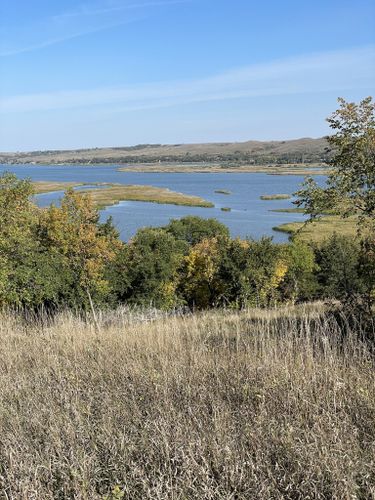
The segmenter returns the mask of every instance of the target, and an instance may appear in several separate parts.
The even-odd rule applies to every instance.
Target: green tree
[[[311,220],[318,218],[327,211],[333,211],[342,217],[355,216],[357,220],[358,234],[361,240],[361,249],[363,268],[372,269],[371,265],[375,251],[375,105],[371,97],[367,97],[358,104],[339,99],[340,107],[328,119],[330,126],[335,132],[328,140],[333,150],[333,155],[330,161],[330,170],[325,188],[319,187],[311,178],[307,179],[303,187],[297,194],[299,198],[297,204],[304,207]],[[369,313],[375,300],[375,287],[374,272],[367,275],[367,280],[361,300],[365,303]]]
[[[319,297],[326,298],[347,299],[363,292],[363,284],[359,272],[360,244],[353,239],[335,234],[327,240],[317,249],[316,256],[318,268],[317,276],[319,288]]]
[[[310,300],[315,294],[317,285],[315,272],[317,268],[314,251],[308,244],[296,239],[285,246],[285,257],[288,268],[285,277],[281,286],[282,299],[294,302],[299,301]]]
[[[0,178],[0,305],[19,306],[33,308],[43,305],[51,305],[57,303],[62,283],[62,263],[58,256],[53,256],[49,254],[39,240],[37,235],[39,218],[41,211],[32,201],[33,187],[30,181],[18,179],[14,174],[5,173]]]
[[[339,98],[340,108],[328,118],[328,122],[335,133],[327,138],[329,143],[332,147],[333,154],[329,164],[330,168],[326,187],[319,187],[312,178],[308,178],[303,187],[297,194],[299,198],[296,205],[303,206],[313,220],[331,209],[343,216],[358,215],[359,230],[374,231],[375,209],[375,105],[370,96],[358,104],[346,102],[343,98]]]
[[[102,225],[99,222],[99,214],[93,203],[90,194],[84,194],[70,189],[65,194],[59,207],[52,205],[41,213],[39,223],[39,238],[51,257],[57,256],[62,259],[65,271],[65,281],[69,282],[70,287],[66,301],[72,305],[85,306],[92,306],[94,302],[103,303],[108,297],[110,290],[110,285],[105,276],[105,267],[114,257],[121,244],[117,238],[117,234],[110,223]]]
[[[138,231],[135,237],[119,251],[109,272],[116,301],[122,303],[126,302],[144,305],[152,305],[156,307],[166,309],[174,307],[181,303],[176,291],[178,284],[178,273],[186,248],[186,243],[177,240],[171,235],[160,229],[146,228]]]
[[[272,238],[264,237],[258,241],[249,241],[248,255],[245,270],[245,283],[246,287],[244,289],[247,306],[267,307],[278,303],[280,299],[280,294],[279,290],[287,272],[288,268],[287,262],[282,247],[273,243]]]
[[[194,245],[205,239],[209,239],[217,237],[225,237],[229,238],[229,229],[217,220],[213,218],[206,219],[195,216],[187,216],[180,219],[173,219],[168,225],[164,227],[164,230],[173,235],[176,239],[185,241],[190,245]]]
[[[287,261],[280,245],[273,244],[271,238],[264,238],[259,241],[233,239],[222,237],[203,240],[192,247],[185,260],[185,264],[181,279],[180,287],[188,305],[202,309],[210,307],[224,306],[238,308],[253,306],[264,307],[279,301],[279,289],[287,271]]]

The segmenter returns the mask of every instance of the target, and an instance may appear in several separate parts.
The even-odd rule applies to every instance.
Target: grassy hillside
[[[158,145],[141,145],[130,147],[102,148],[86,149],[71,151],[62,150],[56,151],[39,151],[19,153],[0,153],[0,163],[99,163],[169,162],[174,161],[185,163],[198,162],[230,162],[238,164],[291,163],[307,163],[316,162],[321,163],[326,157],[327,141],[323,138],[318,139],[304,138],[295,140],[262,142],[258,141],[250,141],[238,143],[221,143]]]
[[[123,310],[99,316],[99,332],[91,324],[67,314],[34,325],[13,316],[0,317],[0,397],[2,402],[0,417],[0,490],[4,498],[149,499],[235,499],[266,498],[315,499],[372,498],[375,494],[375,393],[374,364],[365,346],[358,340],[359,326],[342,340],[337,321],[324,315],[319,305],[268,311],[256,310],[239,313],[220,311],[182,317],[163,317],[155,313],[139,314]]]

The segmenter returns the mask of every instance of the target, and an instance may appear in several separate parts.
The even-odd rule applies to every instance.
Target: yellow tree
[[[92,308],[92,295],[105,296],[109,289],[109,284],[104,277],[104,269],[106,264],[114,258],[116,250],[121,244],[115,236],[102,231],[99,222],[99,214],[93,203],[91,195],[78,192],[70,189],[65,194],[60,207],[52,205],[46,210],[42,212],[40,219],[40,228],[44,243],[52,253],[56,252],[63,256],[67,267],[73,275],[75,289],[81,297],[86,296]]]
[[[198,308],[206,308],[215,305],[225,288],[218,275],[221,259],[217,238],[211,239],[205,239],[193,246],[186,258],[185,276],[183,280],[184,286],[184,292],[190,304]]]

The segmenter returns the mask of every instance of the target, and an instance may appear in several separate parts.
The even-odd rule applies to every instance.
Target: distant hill
[[[329,154],[328,149],[328,144],[325,138],[314,139],[310,138],[301,138],[301,139],[282,141],[253,141],[225,143],[179,144],[168,145],[156,144],[143,144],[127,147],[97,148],[89,149],[40,151],[9,153],[0,153],[0,162],[7,163],[131,163],[179,162],[183,163],[196,162],[222,162],[236,164],[252,164],[256,165],[268,163],[307,163],[324,162]]]

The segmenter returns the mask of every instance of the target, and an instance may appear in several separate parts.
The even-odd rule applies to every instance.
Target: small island
[[[264,195],[260,196],[260,199],[263,200],[267,201],[274,200],[286,200],[291,198],[291,195],[287,194],[275,194],[273,195]]]
[[[221,211],[226,212],[230,212],[231,210],[231,208],[229,207],[223,207],[222,206]]]
[[[223,189],[220,189],[213,191],[218,194],[221,194],[228,195],[232,194],[232,192],[228,190]]]

